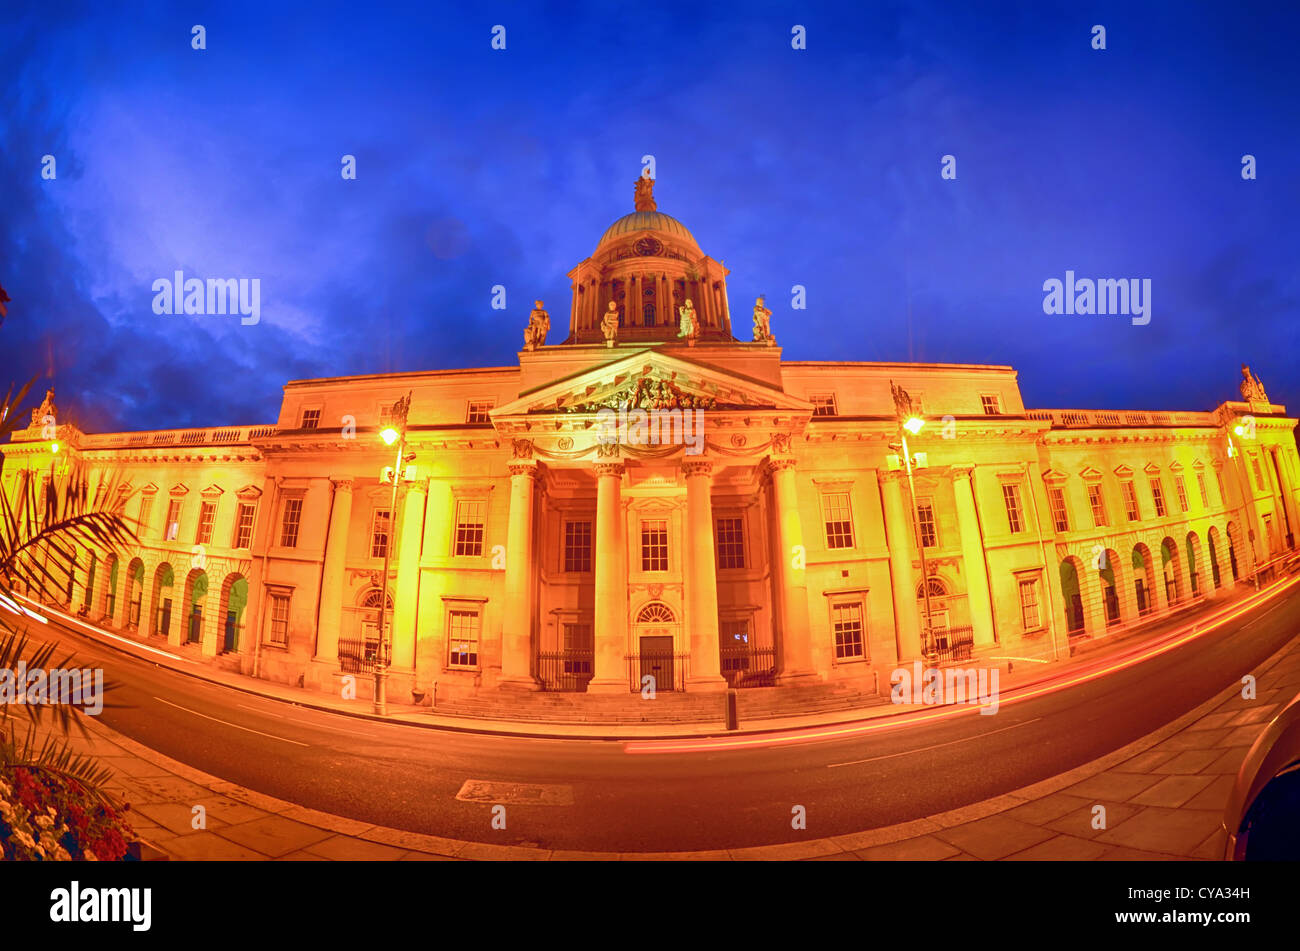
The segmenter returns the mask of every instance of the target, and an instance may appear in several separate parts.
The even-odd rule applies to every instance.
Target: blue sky
[[[755,295],[765,293],[786,359],[908,360],[1012,364],[1031,407],[1207,409],[1236,396],[1240,362],[1250,362],[1274,399],[1299,412],[1300,62],[1293,50],[1300,12],[1278,3],[1050,4],[818,3],[482,3],[433,12],[428,5],[228,3],[5,5],[0,20],[0,281],[13,299],[0,333],[0,383],[38,375],[57,390],[62,417],[92,431],[271,422],[286,380],[373,372],[514,364],[533,298],[546,300],[557,342],[568,319],[568,271],[591,252],[605,227],[630,210],[641,155],[656,156],[659,208],[690,228],[705,251],[726,264],[739,334]],[[261,279],[261,320],[154,314],[152,282],[180,269],[189,277]],[[1152,320],[1043,314],[1043,281],[1078,276],[1152,280]],[[1258,180],[1242,181],[1241,155],[1257,156]],[[790,310],[793,284],[807,287],[807,311]],[[807,27],[807,50],[791,50],[792,25]],[[357,180],[341,179],[342,155],[357,156]],[[957,180],[940,179],[942,155],[956,156]],[[192,25],[205,25],[207,50],[191,49]],[[493,25],[506,26],[506,50],[490,49]],[[491,287],[506,287],[508,309],[492,310]],[[1106,50],[1091,49],[1092,25],[1106,26]],[[55,155],[57,179],[41,179],[43,155]]]

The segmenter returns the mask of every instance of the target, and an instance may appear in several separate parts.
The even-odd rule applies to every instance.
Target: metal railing
[[[341,671],[347,673],[355,673],[372,672],[379,649],[379,641],[375,639],[340,639],[338,643],[338,658]],[[384,666],[391,664],[391,654],[392,644],[389,642],[384,644]]]
[[[542,690],[552,692],[585,692],[594,672],[594,650],[570,649],[550,652],[539,652],[537,658],[536,675],[542,686]]]
[[[774,647],[727,647],[719,648],[721,672],[730,687],[736,688],[775,686],[775,678],[776,652]]]
[[[922,651],[927,661],[937,663],[952,662],[969,660],[972,654],[974,640],[972,626],[961,626],[929,631]]]
[[[626,655],[629,690],[637,694],[649,683],[643,678],[652,677],[655,691],[684,691],[688,674],[689,652],[649,651]]]

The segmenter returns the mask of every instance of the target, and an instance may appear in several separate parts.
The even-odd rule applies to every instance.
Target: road
[[[1299,587],[1226,625],[1156,657],[1053,693],[1003,705],[995,716],[965,714],[929,723],[875,730],[865,735],[748,749],[632,755],[624,742],[507,738],[377,722],[308,709],[214,685],[127,655],[68,627],[31,625],[32,636],[47,639],[55,631],[63,647],[75,650],[79,666],[101,666],[118,685],[100,719],[114,729],[180,761],[262,793],[368,823],[457,838],[558,849],[644,851],[736,848],[853,832],[924,817],[1014,790],[1104,755],[1171,721],[1245,675],[1300,631]],[[507,832],[490,829],[490,803],[457,801],[456,794],[468,779],[557,786],[562,805],[507,803]],[[791,810],[796,804],[806,807],[807,831],[791,830]]]

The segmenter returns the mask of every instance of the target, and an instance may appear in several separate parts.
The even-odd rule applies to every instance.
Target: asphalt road
[[[1170,652],[1054,693],[1003,705],[995,716],[966,714],[844,738],[736,750],[635,754],[621,742],[504,738],[382,723],[312,710],[211,684],[126,655],[65,627],[31,625],[37,639],[57,632],[62,646],[75,650],[80,666],[101,666],[119,686],[100,719],[116,730],[198,769],[276,797],[370,823],[457,838],[564,849],[640,851],[734,848],[848,833],[920,818],[1011,791],[1100,757],[1165,724],[1243,677],[1300,631],[1300,588]],[[507,831],[491,830],[491,803],[455,799],[467,779],[563,787],[552,791],[572,805],[507,804]],[[807,832],[791,830],[791,809],[799,804],[807,810]]]

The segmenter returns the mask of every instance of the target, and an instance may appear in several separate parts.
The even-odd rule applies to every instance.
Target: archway
[[[221,617],[223,625],[223,635],[220,646],[220,653],[237,651],[248,602],[248,581],[240,574],[231,574],[224,580],[221,602]]]
[[[1241,550],[1240,546],[1241,542],[1239,528],[1232,522],[1228,522],[1226,528],[1228,554],[1233,582],[1239,581],[1240,573],[1237,553]]]
[[[174,576],[174,571],[168,562],[163,562],[156,568],[150,606],[150,616],[152,623],[151,635],[170,638],[172,615]]]
[[[675,651],[677,620],[671,608],[662,602],[652,601],[643,606],[637,613],[634,628],[638,648],[639,668],[639,683],[644,685],[646,676],[652,677],[656,691],[676,689],[679,671],[675,667]]]
[[[127,573],[126,616],[126,625],[138,631],[141,621],[143,592],[145,581],[145,570],[143,560],[137,557],[129,564]]]
[[[1107,627],[1118,625],[1122,620],[1120,604],[1120,587],[1121,575],[1118,556],[1113,550],[1106,549],[1099,561],[1098,572],[1103,599],[1105,623]]]
[[[927,651],[934,647],[946,647],[951,624],[950,607],[950,592],[946,583],[938,577],[932,576],[917,585],[916,595],[918,603],[918,614],[925,619],[926,595],[928,588],[929,608],[929,621],[928,632],[933,643],[926,645]]]
[[[97,551],[88,549],[89,558],[83,603],[79,613],[83,615],[89,614],[94,604],[94,599],[99,561]]]
[[[1076,557],[1069,556],[1060,563],[1060,578],[1067,623],[1067,631],[1069,635],[1079,635],[1085,633],[1085,610],[1079,569],[1082,565]]]
[[[1155,609],[1156,585],[1153,559],[1148,546],[1142,542],[1134,546],[1132,554],[1132,563],[1135,577],[1134,588],[1139,616],[1145,616]]]
[[[103,568],[104,582],[100,587],[100,597],[94,613],[99,617],[113,623],[115,619],[117,604],[117,596],[120,561],[116,554],[110,553],[106,557]]]
[[[1202,594],[1202,581],[1204,576],[1202,564],[1202,554],[1200,538],[1194,532],[1188,531],[1185,541],[1189,566],[1190,588],[1192,596],[1197,597]]]
[[[1183,595],[1182,579],[1180,573],[1180,562],[1176,543],[1171,538],[1167,537],[1162,540],[1161,547],[1161,569],[1166,593],[1167,603],[1172,606],[1178,603]]]
[[[1221,544],[1221,537],[1217,527],[1211,526],[1207,533],[1207,544],[1213,585],[1215,589],[1222,587],[1222,577],[1219,560],[1219,548]]]
[[[186,578],[183,601],[184,607],[185,641],[189,643],[201,643],[203,634],[203,618],[209,584],[206,572],[200,569],[192,569]]]

